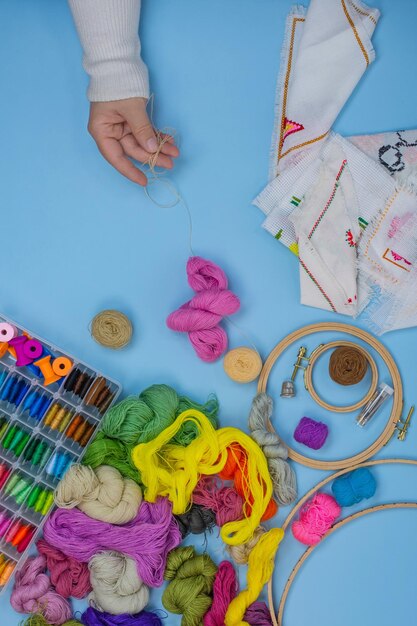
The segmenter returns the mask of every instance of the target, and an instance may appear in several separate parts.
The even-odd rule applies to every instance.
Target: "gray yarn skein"
[[[268,428],[273,411],[273,400],[265,393],[259,393],[253,400],[248,422],[251,436],[258,444],[264,453],[267,460],[269,472],[273,483],[274,493],[274,497],[279,504],[286,505],[291,504],[297,497],[297,486],[295,473],[287,461],[288,455],[288,450],[286,446],[280,439],[276,432],[271,432]]]

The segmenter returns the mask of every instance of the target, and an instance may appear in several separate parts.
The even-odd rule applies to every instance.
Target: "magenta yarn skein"
[[[113,615],[105,612],[101,612],[90,606],[82,615],[81,619],[85,626],[162,626],[162,622],[158,615],[152,612],[147,611],[143,611],[137,614],[133,615],[124,614],[120,615]]]
[[[341,508],[334,497],[325,493],[318,492],[308,501],[301,507],[298,520],[293,522],[292,527],[293,534],[296,539],[305,545],[314,545],[320,542],[325,533],[330,529],[340,514]]]
[[[238,586],[235,572],[232,564],[228,561],[222,561],[219,565],[213,584],[213,601],[211,606],[203,618],[203,626],[223,626],[226,613],[229,605],[236,595],[238,590]]]
[[[303,444],[312,449],[317,450],[323,446],[327,438],[329,430],[327,425],[325,423],[316,421],[308,417],[303,417],[300,421],[295,430],[294,435],[295,440]]]
[[[219,325],[223,317],[233,314],[240,308],[239,298],[232,292],[227,289],[228,283],[226,275],[222,269],[212,262],[198,257],[190,257],[187,263],[187,274],[189,286],[197,293],[193,298],[168,316],[167,325],[170,329],[180,332],[187,332],[190,340],[197,354],[202,360],[209,362],[216,361],[227,349],[228,343],[226,331]]]
[[[224,626],[224,620],[229,605],[236,596],[238,592],[238,584],[236,575],[233,565],[228,561],[222,561],[219,565],[213,585],[213,600],[212,605],[203,618],[203,626]],[[269,609],[264,602],[255,602],[248,607],[245,613],[243,623],[247,623],[251,626],[272,626]]]
[[[111,550],[126,554],[136,560],[138,575],[147,586],[158,587],[162,585],[167,556],[168,552],[180,544],[182,537],[177,523],[172,514],[171,503],[165,498],[159,497],[155,503],[142,502],[136,518],[123,525],[115,525],[92,519],[77,509],[57,509],[47,521],[44,528],[44,537],[52,545],[58,548],[66,554],[83,562],[88,562],[97,552]]]
[[[16,573],[14,585],[11,595],[10,602],[14,610],[20,613],[30,613],[43,615],[46,621],[51,624],[59,626],[70,619],[72,615],[71,608],[67,600],[57,593],[53,588],[50,580],[46,573],[46,558],[42,555],[34,557],[29,557],[21,569]]]

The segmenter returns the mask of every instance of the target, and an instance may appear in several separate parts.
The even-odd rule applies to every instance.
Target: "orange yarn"
[[[219,474],[219,477],[224,480],[230,480],[234,482],[234,487],[237,492],[246,502],[244,506],[244,512],[247,517],[251,512],[251,504],[253,501],[253,497],[249,490],[247,474],[247,453],[237,442],[227,448],[227,459],[223,469]],[[275,501],[271,499],[262,517],[262,521],[266,521],[272,518],[278,512],[278,507]]]

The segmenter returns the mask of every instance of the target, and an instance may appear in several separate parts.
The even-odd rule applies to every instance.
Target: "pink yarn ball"
[[[67,600],[54,591],[49,578],[45,573],[46,567],[46,558],[42,555],[28,558],[21,570],[16,573],[14,586],[10,600],[12,606],[18,613],[37,613],[43,615],[47,622],[54,625],[60,625],[69,620],[72,614],[71,608]]]
[[[189,301],[168,316],[166,325],[172,330],[180,332],[187,332],[190,340],[197,354],[203,361],[210,362],[216,360],[228,349],[227,333],[219,325],[223,317],[233,314],[240,308],[240,302],[237,296],[227,289],[228,282],[225,274],[221,268],[210,261],[197,257],[191,257],[187,264],[187,273],[189,285],[196,291],[196,295]]]
[[[314,495],[312,499],[306,502],[300,510],[299,519],[292,524],[292,531],[295,538],[305,545],[314,545],[318,543],[326,532],[331,528],[335,521],[340,516],[341,508],[335,499],[330,495],[320,492]]]

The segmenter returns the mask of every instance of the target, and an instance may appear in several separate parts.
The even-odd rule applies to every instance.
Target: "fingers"
[[[173,137],[164,133],[160,133],[160,136],[164,141],[161,148],[161,153],[165,154],[171,157],[175,158],[179,156],[179,148],[175,145]]]
[[[141,99],[133,99],[132,101],[125,111],[126,120],[134,137],[139,145],[148,153],[155,153],[158,149],[158,142],[152,125],[146,111],[146,103]]]
[[[143,172],[136,167],[127,157],[124,152],[121,144],[117,139],[111,138],[97,139],[97,145],[104,158],[118,171],[133,182],[145,187],[147,183],[147,179]]]
[[[143,149],[137,142],[133,135],[127,135],[121,139],[121,143],[125,153],[130,157],[136,160],[146,164],[150,163],[153,155]],[[173,162],[171,157],[162,153],[159,153],[154,165],[168,169],[173,169]]]

